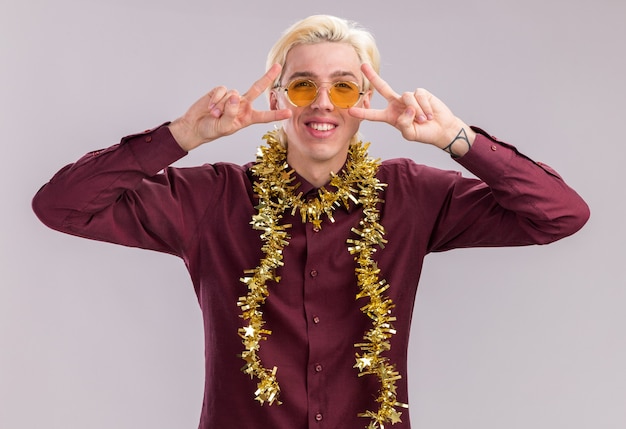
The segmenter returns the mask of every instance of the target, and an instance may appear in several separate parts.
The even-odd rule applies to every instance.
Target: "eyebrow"
[[[295,72],[291,74],[287,81],[290,81],[296,78],[309,78],[314,79],[318,77],[318,75],[310,71],[302,71],[300,72]],[[358,81],[357,76],[350,71],[343,71],[339,70],[331,73],[330,78],[334,79],[335,78],[340,78],[351,77]]]

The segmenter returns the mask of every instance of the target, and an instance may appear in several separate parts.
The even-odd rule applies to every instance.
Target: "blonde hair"
[[[380,70],[380,54],[374,38],[371,33],[355,22],[328,15],[313,15],[299,21],[287,28],[268,53],[266,65],[266,71],[274,64],[278,63],[284,68],[289,51],[296,46],[306,44],[313,44],[327,42],[345,43],[350,45],[354,48],[361,63],[369,63],[378,74]],[[286,137],[281,127],[279,138],[280,143],[286,144]],[[367,91],[370,87],[370,83],[363,75],[363,90]],[[278,86],[282,78],[282,73],[276,79],[272,87]]]
[[[286,29],[281,37],[269,51],[266,64],[266,71],[274,64],[279,63],[284,68],[287,55],[292,48],[298,45],[331,42],[345,43],[350,45],[354,48],[361,63],[369,63],[379,74],[380,62],[380,55],[373,35],[355,22],[328,15],[313,15],[299,21]],[[364,90],[369,89],[369,82],[364,78]],[[278,85],[282,77],[282,73],[273,84]]]

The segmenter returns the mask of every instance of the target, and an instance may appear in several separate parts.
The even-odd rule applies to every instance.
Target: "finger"
[[[397,99],[401,97],[392,89],[390,85],[379,76],[370,64],[365,63],[361,65],[361,69],[364,74],[371,84],[383,97],[389,101]]]
[[[268,88],[270,87],[275,80],[279,75],[282,69],[281,64],[274,64],[261,78],[257,80],[243,96],[250,101],[252,101],[255,99]]]
[[[398,117],[396,122],[396,126],[402,133],[404,135],[406,130],[413,126],[415,122],[421,123],[426,121],[425,117],[420,117],[416,112],[414,107],[410,106],[400,115]]]
[[[238,104],[240,97],[236,90],[228,90],[222,94],[222,97],[218,99],[211,109],[211,115],[216,118],[220,118],[223,114],[224,115],[227,108],[229,109],[229,114],[231,115],[237,112],[239,107]],[[237,102],[236,108],[231,104]]]
[[[223,111],[222,118],[226,121],[232,122],[237,117],[239,110],[240,101],[240,97],[237,91],[232,90],[229,94],[229,96],[225,99],[225,103],[223,105]]]
[[[402,99],[403,103],[407,106],[403,116],[410,116],[410,121],[414,121],[420,123],[427,122],[427,117],[422,108],[415,97],[414,93],[407,92],[402,94]]]
[[[433,119],[434,113],[431,101],[433,96],[426,90],[422,88],[418,88],[414,93],[414,97],[419,105],[425,117],[429,120]]]
[[[252,123],[267,123],[277,121],[279,121],[290,118],[292,113],[290,109],[281,109],[279,110],[255,111],[254,110],[252,118]]]
[[[210,111],[221,101],[228,91],[226,87],[222,86],[218,86],[211,90],[208,94],[208,110]]]
[[[387,115],[384,110],[364,108],[360,107],[353,107],[348,109],[348,113],[352,116],[359,119],[380,122],[387,122]]]

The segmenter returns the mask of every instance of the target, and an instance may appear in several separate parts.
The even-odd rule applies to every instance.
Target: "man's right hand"
[[[245,94],[241,95],[235,90],[229,90],[222,86],[218,86],[194,103],[183,116],[173,121],[169,126],[172,135],[184,150],[189,151],[203,144],[234,133],[247,126],[259,123],[267,123],[287,119],[292,114],[288,109],[276,110],[254,110],[253,101],[271,85],[281,72],[280,64],[274,64],[260,79],[255,82]]]

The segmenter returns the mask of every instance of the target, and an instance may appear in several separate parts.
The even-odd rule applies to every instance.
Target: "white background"
[[[626,160],[625,103],[626,3],[620,0],[497,0],[260,2],[193,0],[0,0],[0,114],[3,178],[0,197],[0,429],[196,428],[203,394],[203,349],[201,316],[183,263],[174,257],[74,238],[44,228],[30,210],[30,198],[58,169],[91,150],[117,143],[121,137],[175,118],[206,91],[219,84],[244,90],[264,72],[265,55],[285,27],[312,13],[330,13],[358,21],[375,34],[382,54],[382,75],[398,92],[424,86],[444,100],[458,116],[517,146],[523,152],[556,168],[590,205],[593,218],[579,234],[547,247],[455,251],[428,256],[415,307],[410,355],[411,418],[414,428],[515,428],[622,429],[626,426],[626,357],[625,192],[621,171]],[[384,124],[365,124],[363,130],[373,155],[385,158],[404,156],[442,168],[460,168],[438,149],[404,142],[397,131]],[[249,162],[267,126],[255,126],[191,153],[180,165],[219,161]]]

